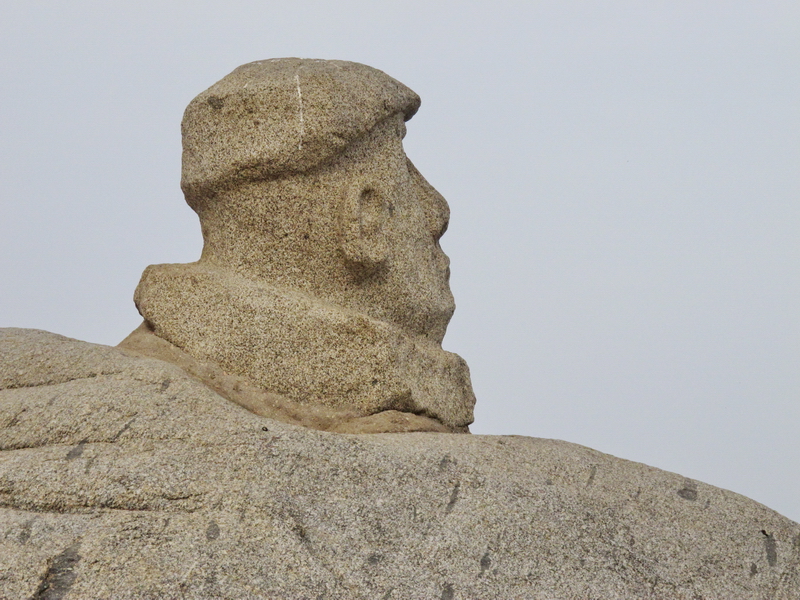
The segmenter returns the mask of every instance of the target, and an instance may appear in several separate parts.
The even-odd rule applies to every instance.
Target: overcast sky
[[[800,522],[800,3],[793,1],[437,2],[397,1],[57,2],[4,0],[0,9],[0,325],[38,328],[113,346],[140,323],[131,295],[147,264],[197,260],[202,243],[197,219],[180,194],[180,118],[189,100],[242,63],[273,57],[295,56],[352,60],[380,68],[422,95],[422,108],[409,124],[406,153],[451,204],[452,221],[442,244],[452,261],[452,286],[458,305],[444,345],[468,360],[478,401],[473,432],[564,439],[742,493]]]

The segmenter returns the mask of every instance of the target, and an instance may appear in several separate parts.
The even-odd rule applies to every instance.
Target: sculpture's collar
[[[460,357],[421,337],[412,337],[395,326],[293,291],[283,290],[204,263],[153,265],[146,269],[134,296],[137,307],[155,334],[198,359],[212,361],[228,373],[242,376],[262,389],[280,394],[300,404],[351,409],[364,416],[393,409],[431,417],[456,431],[472,422],[474,401],[467,364]]]

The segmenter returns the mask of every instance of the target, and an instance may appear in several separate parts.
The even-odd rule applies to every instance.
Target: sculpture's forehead
[[[353,62],[287,58],[259,61],[243,65],[196,97],[186,109],[183,122],[183,174],[182,185],[187,193],[204,186],[236,178],[247,180],[273,177],[287,173],[306,171],[328,160],[391,115],[401,114],[408,120],[419,107],[419,97],[410,89],[377,69]]]

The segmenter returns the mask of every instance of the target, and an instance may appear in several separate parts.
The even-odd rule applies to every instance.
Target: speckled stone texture
[[[137,306],[156,328],[155,333],[192,355],[216,362],[227,372],[242,374],[257,385],[300,403],[337,408],[357,408],[360,415],[366,416],[389,410],[430,415],[451,428],[463,427],[472,421],[472,403],[462,402],[464,391],[471,386],[466,362],[457,355],[443,351],[438,343],[423,337],[410,337],[395,326],[359,313],[342,309],[301,294],[293,294],[200,264],[187,265],[160,265],[147,268],[137,294]]]
[[[275,59],[242,65],[189,104],[183,120],[183,189],[188,203],[199,215],[205,246],[197,265],[159,265],[146,270],[134,296],[138,308],[153,333],[198,359],[215,362],[228,372],[301,405],[353,409],[363,417],[394,409],[438,421],[451,432],[464,431],[473,418],[474,399],[466,363],[440,346],[455,306],[449,287],[449,260],[438,244],[449,222],[449,206],[407,159],[402,144],[406,122],[420,106],[417,94],[379,70],[355,63],[302,59]]]
[[[0,598],[122,599],[173,598],[202,599],[538,599],[761,599],[796,600],[800,595],[800,525],[740,495],[566,442],[520,437],[427,433],[348,435],[322,432],[266,419],[227,401],[174,365],[36,330],[0,329]]]

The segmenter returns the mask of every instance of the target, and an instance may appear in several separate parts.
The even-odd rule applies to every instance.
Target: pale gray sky
[[[517,434],[568,440],[740,492],[800,521],[800,77],[800,5],[795,1],[435,2],[401,1],[282,2],[246,1],[37,2],[5,0],[0,8],[0,203],[0,326],[35,327],[94,342],[115,344],[139,323],[131,293],[148,263],[195,261],[201,247],[198,222],[179,192],[181,114],[190,99],[240,64],[264,58],[291,56],[353,60],[382,69],[421,94],[424,104],[409,125],[406,151],[428,180],[449,199],[453,217],[443,245],[452,260],[452,286],[459,306],[444,345],[469,361],[478,400],[474,433]]]

